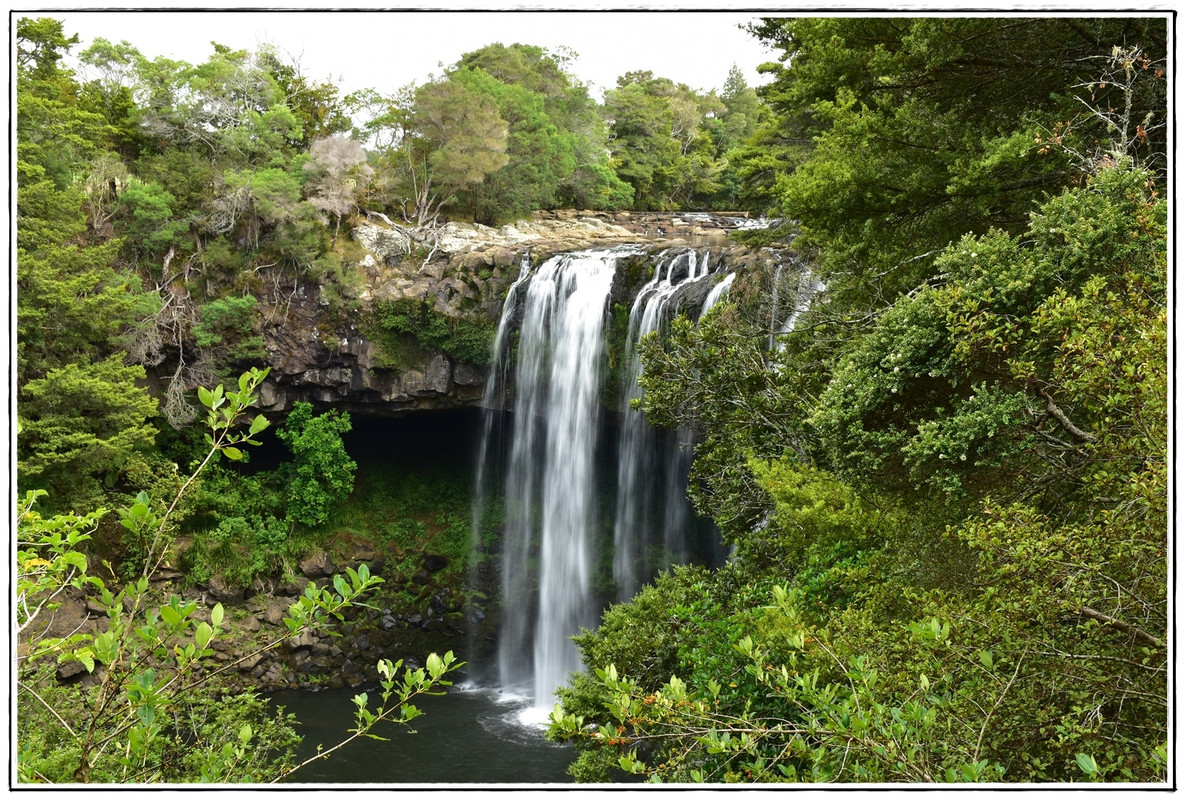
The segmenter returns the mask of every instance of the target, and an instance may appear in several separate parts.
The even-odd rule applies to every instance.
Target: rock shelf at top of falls
[[[367,313],[378,304],[411,299],[425,302],[446,318],[478,320],[493,328],[499,319],[504,295],[518,274],[524,255],[536,266],[557,253],[635,243],[653,254],[670,247],[709,247],[718,252],[712,258],[743,266],[759,257],[755,250],[730,242],[727,233],[764,224],[743,214],[558,211],[536,212],[531,218],[497,228],[451,221],[443,226],[436,252],[415,249],[396,227],[376,214],[359,220],[351,232],[355,246],[350,262],[342,265],[353,279],[337,289],[343,296],[335,298],[327,288],[308,282],[257,288],[260,333],[264,341],[265,361],[244,366],[268,366],[272,372],[261,390],[260,407],[266,413],[284,413],[298,400],[359,414],[385,416],[480,405],[486,367],[466,362],[430,347],[421,349],[398,370],[385,366],[366,328]],[[615,280],[611,302],[629,304],[649,273],[639,273],[642,279],[631,283],[624,274]],[[166,358],[148,377],[162,394],[177,364]],[[702,304],[711,286],[704,286],[702,295],[686,298],[689,304]]]

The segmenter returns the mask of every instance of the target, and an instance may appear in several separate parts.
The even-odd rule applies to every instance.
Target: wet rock
[[[434,594],[430,603],[432,609],[439,614],[442,614],[449,611],[456,611],[459,607],[459,603],[452,595],[452,590],[448,587],[443,587]]]
[[[327,657],[321,656],[307,658],[300,663],[297,668],[300,673],[308,675],[324,675],[329,673],[331,665],[331,661]]]
[[[413,576],[412,581],[422,586],[428,585],[432,580],[430,572],[426,568],[420,570]]]
[[[261,624],[259,619],[254,616],[248,616],[239,623],[240,630],[250,633],[256,632],[261,629]]]

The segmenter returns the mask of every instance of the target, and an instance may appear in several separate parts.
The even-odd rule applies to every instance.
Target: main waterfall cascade
[[[494,360],[484,393],[485,418],[478,459],[473,519],[476,538],[487,499],[500,490],[505,496],[505,522],[501,558],[503,604],[497,659],[499,684],[509,693],[530,695],[537,711],[551,710],[555,692],[581,664],[571,636],[597,623],[605,592],[594,587],[599,555],[609,542],[607,524],[612,519],[612,573],[618,600],[629,600],[655,572],[690,558],[689,532],[697,528],[685,491],[691,456],[691,432],[654,429],[629,402],[640,396],[638,341],[665,324],[673,294],[698,281],[714,280],[709,259],[693,250],[661,253],[652,279],[640,289],[630,311],[616,452],[613,466],[597,463],[598,452],[612,451],[612,441],[602,441],[602,415],[599,404],[607,306],[617,265],[622,258],[644,252],[635,245],[557,255],[531,272],[526,261],[507,295],[494,344]],[[730,272],[696,311],[705,311],[724,295],[735,274]],[[615,486],[612,514],[597,495],[606,484]],[[616,470],[616,481],[603,473]]]

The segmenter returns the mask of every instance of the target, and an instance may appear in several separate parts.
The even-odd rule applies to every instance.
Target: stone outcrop
[[[481,397],[486,368],[455,359],[432,347],[420,347],[400,369],[384,366],[378,346],[367,334],[368,313],[377,303],[408,299],[423,301],[446,318],[483,320],[491,328],[497,323],[508,286],[518,277],[525,259],[536,265],[555,253],[633,243],[639,246],[638,261],[648,263],[655,253],[679,245],[719,249],[718,258],[741,260],[752,255],[748,249],[729,245],[727,232],[756,224],[742,214],[596,212],[563,210],[536,213],[532,218],[497,228],[453,221],[442,226],[435,249],[412,242],[399,228],[377,214],[353,227],[351,235],[362,255],[350,268],[362,279],[343,305],[307,282],[262,298],[266,358],[271,374],[259,393],[263,412],[285,412],[297,400],[356,413],[385,415],[477,405]],[[626,303],[646,273],[634,270],[620,278],[613,301]]]

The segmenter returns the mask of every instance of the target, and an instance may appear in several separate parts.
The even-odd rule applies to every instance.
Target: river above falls
[[[424,714],[412,723],[413,735],[402,726],[383,724],[375,732],[389,740],[360,739],[294,773],[287,784],[532,784],[573,784],[565,770],[576,756],[571,745],[551,743],[544,738],[544,725],[525,698],[517,698],[492,689],[460,688],[442,696],[420,698],[414,703]],[[269,695],[275,705],[283,706],[296,717],[304,740],[298,752],[298,762],[315,754],[319,745],[327,750],[345,738],[353,724],[353,690],[332,690],[319,692],[279,692]]]

